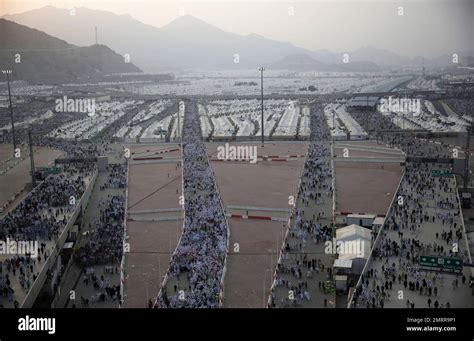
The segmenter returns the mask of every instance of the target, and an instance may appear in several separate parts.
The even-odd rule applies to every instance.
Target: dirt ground
[[[158,293],[164,275],[169,265],[171,253],[175,250],[182,229],[183,219],[166,221],[127,221],[127,233],[131,251],[127,254],[125,268],[125,287],[124,292],[125,308],[143,308],[147,306],[148,299],[154,300]],[[177,163],[154,163],[152,164],[144,164],[130,165],[129,172],[129,184],[128,207],[129,212],[144,210],[179,209],[179,198],[182,189],[181,182],[181,167],[177,167]],[[170,150],[173,146],[131,146],[132,158],[136,155],[143,156],[159,150]],[[169,212],[157,212],[144,215],[135,213],[132,219],[149,218],[169,218]],[[173,216],[182,216],[182,212],[173,212]],[[180,156],[180,151],[174,152],[176,157]]]
[[[228,219],[230,226],[230,253],[228,257],[224,291],[224,307],[233,308],[262,308],[268,297],[269,291],[282,241],[287,228],[286,223],[278,221],[270,221],[238,219]],[[231,205],[265,208],[289,209],[288,196],[296,196],[299,179],[304,162],[304,158],[297,158],[292,161],[284,162],[259,162],[252,164],[245,162],[212,162],[220,192],[223,199],[224,207]],[[258,155],[284,155],[305,154],[308,145],[304,143],[279,143],[266,145],[262,148],[256,143]],[[282,212],[262,211],[249,211],[249,215],[262,215],[276,217],[282,217]],[[217,149],[218,143],[207,144],[209,155],[214,155]]]
[[[371,163],[369,159],[368,162],[334,162],[336,181],[336,212],[363,213],[370,213],[380,215],[385,215],[395,192],[403,172],[403,167],[396,163]],[[395,150],[383,153],[386,147],[368,142],[346,142],[343,147],[336,143],[335,154],[340,158],[346,145],[380,148],[372,152],[368,151],[352,150],[351,147],[347,147],[349,151],[349,157],[357,157],[380,158],[401,156],[401,154]]]
[[[23,188],[26,183],[31,183],[31,173],[30,158],[28,157],[16,165],[6,173],[0,176],[0,207],[4,204],[13,196]],[[46,148],[40,148],[34,147],[34,154],[35,168],[44,167],[54,162],[55,159],[64,154],[60,151]],[[3,153],[0,154],[3,158]],[[9,157],[9,153],[7,157]]]

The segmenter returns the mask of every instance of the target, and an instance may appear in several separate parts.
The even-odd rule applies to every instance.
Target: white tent
[[[336,230],[336,242],[340,248],[339,257],[340,265],[348,265],[342,261],[351,261],[351,268],[350,273],[355,274],[360,274],[370,254],[371,242],[371,230],[355,224],[352,224]],[[348,272],[346,268],[344,272]]]

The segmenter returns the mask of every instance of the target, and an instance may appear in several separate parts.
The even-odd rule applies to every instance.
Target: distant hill
[[[370,72],[379,71],[380,69],[377,65],[371,62],[352,62],[345,64],[342,63],[338,64],[329,64],[321,62],[305,54],[297,54],[295,55],[289,55],[276,62],[269,65],[267,69],[283,69],[293,71],[307,71],[344,72]]]
[[[87,46],[95,43],[95,27],[98,27],[98,41],[121,54],[129,54],[133,63],[146,72],[171,71],[177,69],[228,69],[253,68],[263,65],[277,65],[289,56],[305,55],[324,65],[313,62],[307,63],[303,60],[304,64],[302,68],[319,68],[331,70],[376,71],[379,67],[386,68],[410,65],[419,65],[417,58],[410,58],[391,51],[370,46],[366,46],[348,52],[350,61],[347,65],[342,63],[342,54],[324,50],[311,50],[295,46],[291,43],[269,39],[257,34],[241,35],[227,32],[190,15],[181,16],[160,28],[140,22],[129,15],[118,15],[110,12],[85,8],[76,8],[73,13],[68,9],[47,6],[18,14],[4,16],[4,18],[34,28],[78,46]],[[447,66],[452,64],[445,55],[438,58],[425,58],[425,65]]]
[[[308,55],[304,54],[293,54],[287,56],[276,62],[269,65],[267,69],[285,69],[293,71],[328,71],[328,65],[316,60]]]
[[[373,72],[380,71],[382,68],[377,64],[371,61],[350,61],[349,63],[345,64],[344,63],[335,65],[340,71],[355,72]]]
[[[0,19],[0,69],[13,69],[12,80],[26,80],[33,83],[50,83],[81,82],[101,79],[105,74],[116,73],[122,73],[141,72],[141,70],[131,63],[125,63],[124,58],[104,45],[96,45],[84,47],[78,47],[70,44],[63,40],[58,39],[38,30],[27,27],[4,19]],[[17,64],[17,55],[21,58],[21,62]]]
[[[409,57],[401,56],[393,52],[382,49],[380,49],[370,46],[366,46],[355,50],[349,53],[350,62],[355,62],[370,61],[378,65],[383,66],[396,66],[410,64],[411,60]]]
[[[394,52],[383,49],[376,48],[372,46],[365,46],[351,52],[349,54],[351,62],[363,62],[370,61],[384,68],[395,66],[404,66],[408,65],[421,67],[423,64],[427,67],[447,67],[455,65],[452,61],[453,57],[452,55],[442,55],[432,58],[424,58],[420,56],[412,58],[400,55]],[[466,51],[457,51],[459,62],[460,63],[466,60],[466,57],[470,56],[474,56],[474,53],[471,49]]]
[[[195,17],[187,15],[181,17],[160,28],[151,26],[134,19],[128,15],[117,15],[109,12],[84,8],[77,8],[72,16],[69,10],[48,6],[19,14],[5,16],[7,19],[39,29],[54,36],[80,46],[93,44],[95,37],[95,27],[98,27],[98,42],[105,44],[121,54],[130,53],[133,62],[145,71],[150,72],[178,69],[197,69],[201,68],[224,69],[254,68],[258,66],[275,62],[290,54],[304,54],[312,56],[325,62],[336,62],[337,55],[325,50],[313,51],[295,46],[291,43],[272,40],[256,34],[242,35],[226,32]]]

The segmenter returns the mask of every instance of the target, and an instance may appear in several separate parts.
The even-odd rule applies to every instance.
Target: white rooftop
[[[366,218],[375,219],[376,217],[376,215],[372,214],[350,214],[346,216],[349,218]]]
[[[360,238],[365,239],[369,241],[371,240],[371,233],[370,229],[368,229],[356,224],[353,224],[340,228],[336,230],[336,240],[354,239],[353,236],[356,236]]]
[[[334,267],[341,268],[348,268],[348,269],[352,268],[352,260],[348,259],[336,259],[334,262]]]

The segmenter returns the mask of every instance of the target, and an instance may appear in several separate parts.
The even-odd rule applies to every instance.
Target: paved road
[[[336,300],[333,283],[332,265],[334,260],[334,255],[325,253],[324,241],[332,239],[333,197],[333,172],[331,164],[332,146],[328,139],[321,139],[310,144],[296,204],[296,209],[289,228],[287,241],[281,256],[281,263],[277,267],[277,274],[271,298],[274,307],[324,307],[335,308]],[[318,118],[318,113],[312,113],[311,119],[313,126]],[[312,129],[326,130],[324,126]],[[318,121],[325,122],[320,115]],[[327,227],[326,233],[321,232]]]

